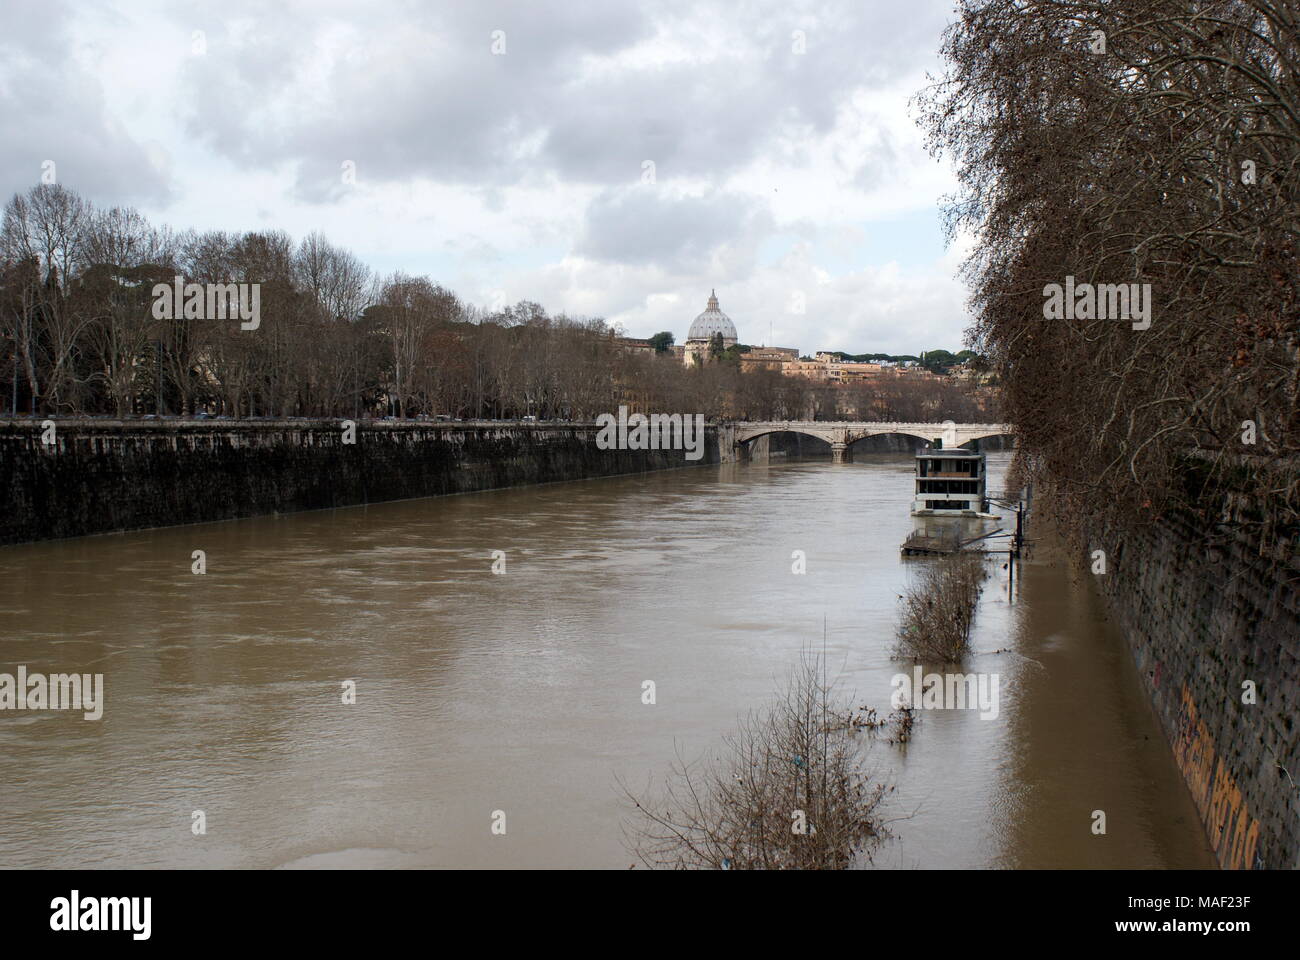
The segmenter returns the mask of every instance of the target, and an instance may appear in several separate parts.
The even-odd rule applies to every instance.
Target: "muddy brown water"
[[[628,867],[618,783],[661,778],[674,756],[710,752],[743,713],[770,700],[806,646],[825,647],[844,702],[888,710],[892,676],[911,667],[892,659],[898,597],[914,568],[898,554],[911,522],[912,459],[884,453],[841,465],[816,460],[729,465],[0,548],[0,671],[103,673],[106,699],[100,721],[65,711],[0,710],[0,867]],[[1045,538],[1021,568],[1014,603],[999,560],[981,601],[968,671],[1000,675],[998,717],[971,710],[924,711],[907,748],[871,746],[867,764],[895,785],[887,806],[893,838],[874,854],[876,867],[1213,867],[1194,808],[1144,698],[1122,637],[1104,617],[1098,599]],[[191,573],[193,550],[206,552],[207,574]],[[990,454],[994,488],[1009,455]],[[1106,811],[1107,834],[1093,835],[1093,811]],[[792,574],[793,551],[805,551],[807,574]],[[642,704],[643,681],[656,682],[656,704]],[[356,704],[342,704],[344,681],[355,681]],[[492,833],[495,812],[505,813],[506,834]],[[193,833],[195,811],[202,811],[206,834]],[[500,550],[505,573],[493,574],[493,551]]]

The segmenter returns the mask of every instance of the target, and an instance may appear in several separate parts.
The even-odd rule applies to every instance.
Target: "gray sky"
[[[554,312],[604,316],[635,337],[671,329],[680,341],[713,288],[746,343],[893,353],[961,347],[966,292],[954,275],[966,247],[944,248],[937,203],[956,186],[947,167],[927,155],[907,103],[938,67],[936,54],[951,5],[933,0],[677,2],[443,0],[439,2],[77,2],[4,0],[6,29],[0,36],[0,189],[5,197],[38,183],[43,161],[54,160],[58,180],[102,205],[130,205],[176,228],[320,230],[379,270],[424,273],[484,307],[531,298]]]

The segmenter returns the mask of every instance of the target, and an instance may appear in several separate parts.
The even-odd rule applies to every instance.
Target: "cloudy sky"
[[[928,156],[908,102],[938,67],[936,51],[952,10],[947,0],[781,0],[774,2],[516,0],[243,2],[77,2],[5,0],[0,47],[0,189],[5,197],[38,183],[44,161],[54,161],[58,181],[103,205],[129,205],[176,228],[320,230],[380,271],[423,273],[484,307],[530,298],[557,312],[605,317],[636,337],[671,329],[680,341],[713,287],[747,343],[891,353],[961,347],[966,293],[955,275],[965,247],[944,248],[938,204],[955,187],[948,166]]]

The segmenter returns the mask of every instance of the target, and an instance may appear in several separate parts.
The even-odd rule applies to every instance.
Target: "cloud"
[[[4,128],[5,148],[0,153],[0,185],[5,197],[37,185],[48,168],[58,182],[74,184],[82,194],[114,204],[166,200],[169,190],[165,154],[155,145],[135,141],[118,119],[93,71],[73,56],[71,25],[75,15],[66,3],[6,5],[4,33],[0,33],[0,122]]]
[[[906,105],[934,64],[949,3],[864,4],[857,0],[646,0],[581,5],[567,0],[479,0],[444,4],[289,0],[272,8],[257,0],[133,1],[74,8],[58,0],[53,5],[17,4],[0,47],[0,105],[10,145],[0,160],[0,188],[25,189],[38,179],[42,159],[56,159],[60,181],[102,204],[132,203],[177,228],[320,230],[382,272],[426,273],[474,303],[535,299],[554,312],[605,316],[639,336],[670,328],[681,337],[714,286],[747,343],[775,340],[798,347],[911,352],[926,346],[957,346],[967,320],[953,257],[938,258],[936,204],[954,181],[927,153]],[[789,309],[794,290],[805,294],[805,313]],[[655,164],[656,183],[641,182],[646,160]]]
[[[536,0],[527,4],[496,2],[432,5],[367,5],[364,18],[352,8],[294,4],[289,12],[240,3],[208,33],[208,56],[187,61],[184,80],[192,95],[188,129],[214,149],[244,164],[294,163],[303,195],[322,200],[335,195],[341,161],[353,159],[364,176],[385,182],[422,177],[477,186],[506,185],[552,174],[566,181],[605,185],[635,182],[645,159],[656,161],[662,176],[719,178],[754,161],[780,137],[823,134],[833,126],[840,100],[853,88],[881,86],[893,75],[889,65],[911,70],[915,54],[899,41],[917,32],[917,16],[869,10],[859,3],[717,5],[649,2],[576,5],[567,0]],[[794,29],[806,35],[802,54],[794,51]]]
[[[659,266],[670,271],[683,271],[709,264],[723,245],[754,247],[771,228],[771,217],[758,198],[743,194],[720,192],[701,197],[679,195],[657,185],[643,184],[634,187],[606,190],[587,206],[585,227],[575,246],[576,254],[593,259],[624,264]]]

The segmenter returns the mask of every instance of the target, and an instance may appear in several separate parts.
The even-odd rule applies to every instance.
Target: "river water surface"
[[[809,461],[735,464],[0,548],[0,671],[103,673],[106,705],[98,722],[72,712],[0,711],[0,867],[629,867],[618,782],[638,787],[662,779],[676,751],[689,758],[714,749],[743,714],[770,701],[806,646],[823,646],[845,702],[888,712],[892,675],[912,668],[891,658],[899,595],[911,574],[898,549],[911,527],[912,458],[860,453],[852,464]],[[1021,568],[1013,603],[1000,560],[982,598],[968,671],[1000,674],[1002,695],[996,719],[968,710],[924,711],[908,746],[873,745],[869,765],[895,786],[887,804],[893,838],[874,855],[876,867],[1213,867],[1195,810],[1144,698],[1122,637],[1107,624],[1089,584],[1072,575],[1043,530],[1037,549]],[[191,573],[192,551],[206,551],[207,574]],[[1093,810],[1106,811],[1106,835],[1092,834]],[[1009,455],[990,454],[994,488]],[[642,681],[656,682],[656,704],[642,704]],[[807,574],[792,574],[794,550],[805,551]],[[495,810],[505,812],[506,835],[491,833]],[[346,680],[356,681],[356,704],[341,703]],[[496,551],[504,551],[504,574],[491,572]],[[207,833],[191,829],[201,810]]]

